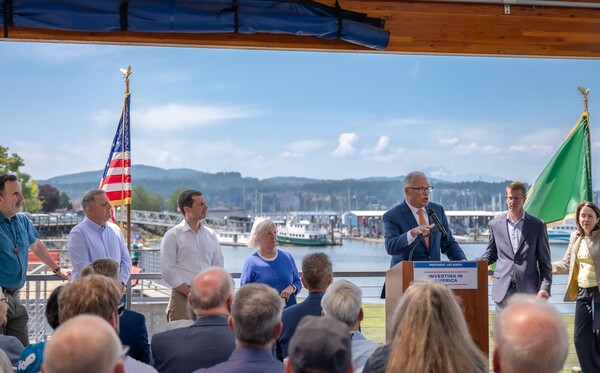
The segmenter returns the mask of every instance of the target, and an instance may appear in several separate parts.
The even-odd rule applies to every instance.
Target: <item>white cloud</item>
[[[459,139],[455,137],[453,138],[448,138],[440,139],[439,142],[440,145],[456,145],[459,141]]]
[[[457,154],[465,155],[468,154],[477,153],[480,149],[479,145],[475,143],[471,143],[463,145],[459,145],[453,148],[452,151],[453,152]]]
[[[338,141],[339,145],[332,154],[337,157],[345,157],[354,155],[356,151],[354,144],[358,139],[358,136],[354,133],[342,133],[339,137]]]
[[[532,144],[528,145],[513,145],[509,147],[509,151],[512,152],[530,153],[540,155],[544,155],[551,154],[554,149],[552,146],[541,144]]]
[[[381,136],[378,141],[377,145],[374,150],[375,153],[381,153],[386,149],[389,144],[390,140],[390,138],[386,136]]]
[[[326,144],[322,141],[318,140],[300,140],[292,143],[288,145],[288,150],[281,153],[282,158],[303,158],[309,153],[324,146]]]

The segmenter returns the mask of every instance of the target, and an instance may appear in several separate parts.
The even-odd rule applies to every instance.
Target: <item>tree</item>
[[[132,204],[131,208],[136,210],[155,211],[161,211],[163,208],[163,197],[159,194],[150,192],[140,185],[133,188],[133,195]]]
[[[73,209],[72,208],[70,198],[67,193],[63,192],[61,192],[60,195],[60,199],[59,208],[63,208],[69,210]]]
[[[185,190],[187,190],[185,188],[181,188],[173,191],[169,196],[166,202],[166,206],[165,206],[167,211],[178,212],[178,199],[180,194]]]
[[[41,210],[42,204],[38,197],[38,189],[37,182],[31,179],[30,175],[19,171],[19,168],[25,165],[23,159],[15,153],[9,154],[9,147],[0,146],[0,174],[13,173],[17,176],[22,188],[22,192],[24,196],[23,206],[25,211],[33,212],[37,212]]]
[[[44,184],[39,187],[39,198],[42,203],[42,211],[46,213],[54,212],[58,208],[60,204],[60,192],[53,186],[48,184]]]

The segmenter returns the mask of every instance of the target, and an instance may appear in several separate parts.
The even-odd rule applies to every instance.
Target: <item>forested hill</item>
[[[363,179],[321,180],[298,177],[277,177],[261,180],[250,177],[243,177],[239,172],[227,172],[209,173],[188,169],[166,169],[142,165],[133,165],[132,170],[134,188],[142,188],[149,192],[159,195],[165,200],[183,189],[197,189],[203,192],[211,207],[220,205],[245,208],[250,212],[312,211],[319,210],[341,211],[354,210],[385,210],[395,205],[403,200],[402,182],[403,174],[396,177],[372,177]],[[448,209],[492,209],[492,203],[496,204],[496,211],[503,202],[504,189],[508,182],[448,182],[430,178],[430,184],[436,187],[431,199],[435,202],[441,203]],[[49,184],[68,194],[71,199],[79,199],[85,191],[98,187],[103,172],[99,170],[55,177],[47,180],[39,180],[38,185]]]

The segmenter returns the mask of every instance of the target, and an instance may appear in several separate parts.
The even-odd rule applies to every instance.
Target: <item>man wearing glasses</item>
[[[25,215],[20,213],[22,207],[23,197],[21,186],[14,174],[1,174],[0,179],[0,286],[3,294],[8,300],[7,324],[0,326],[0,334],[10,335],[18,338],[25,347],[29,344],[29,340],[27,324],[28,320],[27,311],[20,301],[19,292],[26,281],[29,249],[46,265],[56,274],[65,280],[69,280],[68,276],[52,258],[45,244],[38,238],[39,234],[30,221]]]
[[[552,279],[552,272],[551,257],[546,226],[543,221],[526,213],[523,208],[526,198],[526,188],[524,183],[516,181],[510,183],[506,189],[506,200],[508,207],[508,212],[491,220],[488,225],[490,235],[488,247],[481,257],[475,260],[486,260],[490,264],[496,263],[493,276],[492,297],[498,308],[505,306],[508,299],[517,292],[537,295],[542,298],[549,298]]]
[[[383,216],[383,220],[385,232],[385,245],[387,253],[392,256],[390,268],[403,260],[426,261],[440,261],[442,252],[451,260],[466,260],[465,254],[453,237],[449,228],[447,218],[442,206],[429,201],[429,197],[433,187],[429,183],[425,175],[421,172],[414,171],[406,175],[404,179],[404,186],[405,200],[399,205],[386,212]],[[441,232],[439,228],[435,228],[433,214],[437,217],[440,225],[445,232]]]

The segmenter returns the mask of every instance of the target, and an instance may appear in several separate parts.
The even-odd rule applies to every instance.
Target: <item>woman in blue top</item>
[[[241,285],[254,282],[266,284],[274,288],[286,302],[286,307],[296,304],[296,295],[301,289],[301,283],[296,264],[291,254],[288,252],[277,249],[277,233],[275,224],[270,219],[258,218],[254,222],[247,247],[254,248],[258,246],[258,250],[245,260],[241,275]]]

